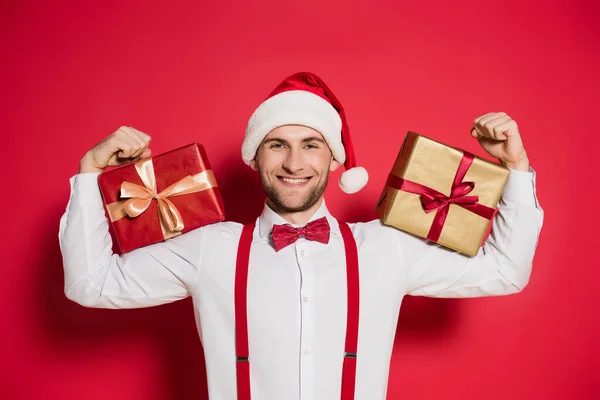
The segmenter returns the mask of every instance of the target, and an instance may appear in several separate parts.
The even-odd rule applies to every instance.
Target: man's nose
[[[283,164],[283,168],[290,173],[294,173],[302,169],[303,166],[301,156],[298,150],[293,149],[288,152]]]

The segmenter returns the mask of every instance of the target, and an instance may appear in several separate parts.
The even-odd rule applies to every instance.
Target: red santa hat
[[[277,127],[285,125],[303,125],[314,129],[321,133],[331,149],[334,159],[344,165],[345,169],[339,180],[339,185],[344,192],[351,194],[359,191],[365,186],[368,180],[368,172],[362,167],[357,167],[352,143],[344,110],[340,102],[322,80],[313,73],[301,72],[290,76],[277,86],[269,96],[254,112],[250,118],[247,126],[245,138],[242,147],[242,158],[248,166],[255,157],[258,148],[267,134]]]

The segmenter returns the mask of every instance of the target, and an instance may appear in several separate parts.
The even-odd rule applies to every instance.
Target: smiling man
[[[320,133],[312,128],[299,125],[285,125],[274,129],[265,138],[259,147],[255,158],[250,161],[252,168],[259,171],[260,180],[267,197],[267,203],[270,208],[289,222],[296,224],[301,224],[308,220],[321,205],[322,197],[327,185],[329,173],[339,167],[340,163],[333,159],[330,149]]]
[[[253,224],[217,223],[120,256],[111,253],[112,245],[97,180],[104,167],[151,156],[149,135],[124,126],[94,147],[81,160],[79,173],[71,178],[71,196],[60,225],[59,238],[64,261],[66,297],[87,307],[118,308],[151,307],[192,296],[198,329],[205,351],[210,400],[352,400],[385,400],[389,366],[399,310],[404,295],[439,297],[503,296],[521,291],[527,285],[544,214],[535,195],[535,172],[531,169],[516,122],[504,113],[488,113],[477,118],[471,133],[487,152],[511,169],[493,224],[492,232],[476,257],[469,257],[374,221],[354,224],[341,223],[328,212],[323,196],[330,172],[345,166],[339,185],[347,193],[357,192],[369,179],[364,168],[357,167],[343,107],[323,81],[313,74],[300,72],[285,79],[251,115],[242,147],[242,159],[259,174],[267,199],[262,213]]]

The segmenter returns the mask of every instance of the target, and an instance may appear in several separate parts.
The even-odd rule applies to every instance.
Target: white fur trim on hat
[[[340,116],[336,110],[328,101],[313,93],[302,90],[293,90],[280,93],[264,101],[255,111],[249,120],[244,141],[242,145],[242,158],[248,166],[255,157],[258,147],[269,132],[278,127],[285,125],[301,125],[309,127],[321,133],[331,149],[334,159],[343,164],[345,160],[345,151],[342,143],[341,132],[342,125]]]
[[[352,194],[359,191],[367,184],[368,180],[368,174],[365,168],[358,166],[344,171],[341,175],[339,179],[339,185],[342,191],[348,194]]]

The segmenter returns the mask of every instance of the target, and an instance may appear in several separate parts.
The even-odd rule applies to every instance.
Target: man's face
[[[329,172],[338,168],[341,164],[334,160],[331,151],[322,135],[314,129],[297,125],[285,125],[272,130],[265,138],[259,147],[255,158],[251,164],[252,168],[259,171],[260,179],[268,199],[268,203],[275,211],[284,212],[300,212],[309,209],[319,201],[323,194],[327,184]]]

